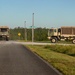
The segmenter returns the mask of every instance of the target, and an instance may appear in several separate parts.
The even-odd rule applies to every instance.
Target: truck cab
[[[8,41],[9,39],[9,27],[5,26],[0,26],[0,39],[2,39]]]
[[[48,30],[48,39],[51,40],[52,44],[53,43],[57,42],[57,40],[60,40],[61,29],[59,28],[52,28]]]

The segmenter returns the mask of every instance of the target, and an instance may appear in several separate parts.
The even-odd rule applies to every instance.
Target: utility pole
[[[32,15],[32,42],[34,42],[34,12]]]
[[[24,22],[25,30],[25,41],[27,41],[27,34],[26,25],[26,21]]]

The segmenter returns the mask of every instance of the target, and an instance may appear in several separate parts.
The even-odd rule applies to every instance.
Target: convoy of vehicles
[[[64,26],[60,28],[52,28],[48,30],[48,39],[50,39],[52,43],[55,43],[60,40],[72,40],[72,41],[75,45],[75,27],[72,27]]]
[[[64,40],[71,40],[73,44],[74,43],[75,45],[75,27],[71,26],[73,27],[68,26],[64,26],[60,28],[52,28],[48,30],[48,38],[52,43],[56,43],[57,41]],[[9,39],[9,27],[7,26],[0,26],[0,39],[2,39],[8,41]]]
[[[0,26],[0,39],[2,39],[8,41],[9,39],[9,27],[7,26]]]

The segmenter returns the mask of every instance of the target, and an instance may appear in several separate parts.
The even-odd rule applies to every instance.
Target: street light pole
[[[25,27],[25,41],[27,41],[27,34],[26,25],[26,21],[24,22],[25,24],[24,23]]]
[[[32,42],[34,42],[34,12],[32,15]]]

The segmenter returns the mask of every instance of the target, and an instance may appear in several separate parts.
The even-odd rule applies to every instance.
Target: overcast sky
[[[32,13],[34,13],[34,23],[35,27],[48,27],[46,28],[54,27],[69,26],[75,26],[75,0],[0,0],[0,23],[1,27],[3,25],[7,25],[11,28],[18,27],[18,26],[20,27],[24,27],[24,21],[26,21],[27,28],[28,26],[29,28],[32,24]]]

